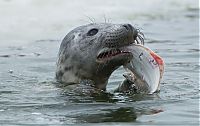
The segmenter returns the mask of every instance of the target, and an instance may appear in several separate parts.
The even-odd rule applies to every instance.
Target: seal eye
[[[98,33],[98,29],[94,28],[90,30],[89,30],[87,34],[88,36],[92,36],[97,34]]]

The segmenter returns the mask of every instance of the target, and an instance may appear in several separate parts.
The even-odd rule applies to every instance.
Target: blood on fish
[[[162,58],[152,51],[150,53],[153,58],[155,59],[158,64],[159,65],[163,65],[164,63],[162,59]]]

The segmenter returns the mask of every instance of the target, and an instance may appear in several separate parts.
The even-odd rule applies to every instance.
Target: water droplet
[[[7,72],[12,74],[13,72],[13,70],[10,70]]]

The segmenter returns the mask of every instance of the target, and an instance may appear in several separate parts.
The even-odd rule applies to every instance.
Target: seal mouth
[[[115,58],[120,57],[128,56],[131,55],[131,52],[127,50],[129,49],[124,48],[105,48],[103,49],[98,53],[97,58],[97,62],[103,62],[108,61]]]
[[[145,45],[144,44],[144,34],[138,29],[136,29],[137,33],[136,35],[131,42],[127,43],[125,43],[120,47],[110,46],[112,47],[106,47],[99,51],[99,53],[97,55],[96,61],[100,63],[105,63],[103,62],[109,61],[113,59],[123,59],[129,57],[133,56],[132,55],[130,50],[126,47],[128,47],[133,44]]]

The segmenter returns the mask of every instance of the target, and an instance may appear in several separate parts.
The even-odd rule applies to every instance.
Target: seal
[[[68,33],[63,40],[60,46],[56,70],[56,79],[60,82],[68,84],[72,83],[75,84],[79,84],[85,80],[91,80],[94,87],[102,90],[106,90],[106,86],[109,78],[113,71],[123,65],[128,63],[132,58],[132,54],[126,48],[131,44],[137,42],[138,38],[140,38],[138,30],[129,24],[122,24],[100,23],[93,23],[77,27]]]

